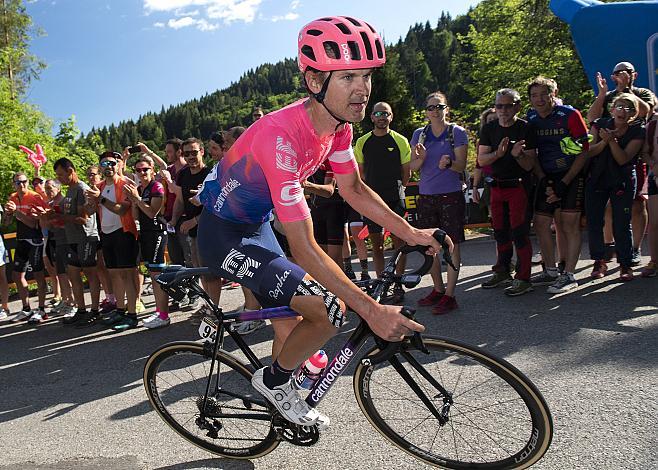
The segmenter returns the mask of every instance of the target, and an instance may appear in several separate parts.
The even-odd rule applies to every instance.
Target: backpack
[[[449,123],[447,129],[447,139],[454,154],[455,145],[454,140],[454,133],[455,123]],[[431,124],[427,124],[422,130],[418,140],[419,143],[424,144],[428,132],[430,132]],[[466,169],[460,175],[461,182],[468,183],[468,175]]]

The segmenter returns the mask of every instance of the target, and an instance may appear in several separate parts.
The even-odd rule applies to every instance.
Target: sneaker
[[[136,304],[136,314],[140,314],[144,312],[145,312],[146,308],[144,304],[141,300],[138,300]]]
[[[655,277],[658,271],[658,267],[656,262],[654,261],[650,261],[642,270],[641,272],[641,276],[647,278]]]
[[[531,283],[535,286],[551,285],[556,282],[559,276],[558,274],[552,275],[548,271],[544,270],[539,274],[531,278]]]
[[[28,321],[29,324],[38,324],[43,322],[43,321],[48,319],[48,315],[42,308],[34,310]]]
[[[240,335],[242,336],[247,335],[253,332],[266,326],[265,320],[256,320],[252,321],[244,321],[234,324],[232,329]]]
[[[73,324],[77,322],[87,313],[86,310],[74,309],[68,314],[64,315],[62,322],[68,325]]]
[[[432,291],[426,296],[418,300],[417,304],[420,306],[429,306],[437,304],[440,300],[443,297],[444,293],[432,289]]]
[[[195,311],[202,307],[204,304],[201,298],[197,297],[193,299],[188,299],[188,302],[184,307],[181,303],[181,309],[185,308],[187,310],[195,310]]]
[[[17,322],[27,320],[31,317],[30,316],[35,312],[32,310],[28,308],[26,311],[24,307],[22,310],[18,312],[14,318],[13,317],[12,322]]]
[[[102,315],[100,320],[103,325],[110,326],[115,324],[121,321],[125,315],[124,311],[116,309],[104,315]]]
[[[50,312],[51,314],[55,314],[60,313],[60,312],[66,305],[65,301],[62,299],[60,299],[56,302],[50,302],[50,306],[51,306]]]
[[[533,254],[531,259],[531,263],[534,264],[540,264],[542,261],[542,256],[540,252],[536,252],[538,253]]]
[[[71,305],[65,304],[62,308],[57,311],[57,314],[59,314],[63,316],[70,316],[74,314],[76,309],[75,307]]]
[[[514,279],[511,286],[505,289],[504,292],[507,296],[519,296],[534,290],[531,282],[518,279]]]
[[[153,320],[157,317],[159,317],[159,313],[158,312],[154,312],[154,313],[147,317],[142,320],[143,324],[145,324]]]
[[[113,302],[106,298],[100,303],[100,312],[103,314],[108,313],[116,309],[116,302]]]
[[[152,283],[147,285],[145,285],[142,292],[142,295],[146,296],[149,295],[154,295]]]
[[[60,297],[53,297],[52,299],[48,301],[48,304],[51,308],[55,308],[56,305],[59,305],[63,303],[63,299]]]
[[[620,280],[624,282],[625,282],[633,280],[634,276],[633,272],[631,268],[632,267],[621,267],[620,272]]]
[[[607,273],[608,268],[605,260],[596,260],[592,271],[590,275],[592,279],[599,279],[605,276]]]
[[[436,315],[440,315],[449,313],[449,312],[458,308],[458,304],[457,303],[455,297],[444,294],[439,301],[436,306],[432,309],[432,313]]]
[[[631,262],[631,266],[637,266],[641,264],[641,253],[640,249],[633,249],[632,254]]]
[[[9,313],[6,309],[2,308],[0,308],[0,320],[4,320],[8,318],[9,314]]]
[[[325,416],[321,415],[316,409],[309,407],[307,403],[302,399],[298,392],[293,386],[291,380],[284,384],[271,389],[266,386],[263,381],[263,377],[264,367],[256,371],[253,375],[251,382],[253,387],[267,399],[270,403],[274,405],[281,415],[287,420],[295,424],[306,426],[311,426],[315,424],[321,425],[324,427],[328,426],[330,420]]]
[[[360,276],[360,280],[363,281],[367,281],[371,280],[371,276],[370,276],[368,271],[362,271]]]
[[[143,321],[143,326],[148,329],[154,329],[164,327],[170,325],[170,318],[168,317],[165,319],[161,318],[158,313],[154,316],[150,317]]]
[[[557,279],[552,285],[548,287],[547,292],[551,294],[555,294],[564,293],[569,291],[578,287],[577,281],[569,274],[565,273],[560,275]]]
[[[138,320],[136,314],[130,315],[126,313],[120,321],[111,326],[111,329],[116,332],[120,332],[135,328],[138,326]]]
[[[499,287],[509,287],[512,283],[512,278],[508,272],[494,272],[493,276],[488,280],[482,283],[481,286],[484,289],[489,289]]]
[[[89,310],[91,311],[86,311],[81,314],[80,317],[76,323],[76,328],[82,328],[91,326],[96,323],[100,316],[100,312],[97,310]]]

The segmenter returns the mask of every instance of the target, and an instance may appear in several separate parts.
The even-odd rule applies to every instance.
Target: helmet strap
[[[337,127],[349,122],[335,115],[326,105],[324,101],[331,77],[332,77],[333,71],[330,71],[328,76],[324,82],[321,89],[318,93],[313,93],[308,86],[304,73],[304,82],[309,93],[317,102],[321,104],[334,120],[338,121],[335,131],[339,128]]]

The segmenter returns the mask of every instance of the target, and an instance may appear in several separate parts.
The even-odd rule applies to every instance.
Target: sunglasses
[[[495,104],[495,109],[502,110],[502,109],[506,110],[509,109],[513,109],[516,105],[516,103],[510,104],[506,103],[508,104]]]
[[[88,173],[87,176],[88,178],[92,178],[99,175],[97,174],[99,173]]]
[[[106,160],[101,162],[100,161],[100,166],[104,168],[111,167],[115,167],[117,164],[117,162],[112,160]]]
[[[617,105],[613,107],[615,108],[614,109],[622,111],[621,110],[628,112],[633,111],[635,111],[635,108],[633,107],[625,106],[621,105]]]
[[[440,104],[436,105],[427,105],[425,109],[430,112],[437,110],[444,110],[449,106],[446,104]]]
[[[14,183],[17,186],[29,183],[27,179],[24,180],[15,180]]]
[[[34,186],[40,185],[45,183],[44,181],[40,180],[34,180],[30,183]]]
[[[135,172],[140,173],[147,173],[152,169],[149,167],[143,167],[141,168],[134,168]]]
[[[200,152],[199,148],[194,150],[191,150],[183,151],[183,155],[185,158],[190,157],[196,157]]]
[[[620,70],[613,72],[613,75],[617,76],[623,73],[626,73],[630,75],[634,73],[634,71],[632,70],[626,69],[622,69],[624,70]]]
[[[387,117],[391,115],[392,114],[386,111],[376,111],[372,113],[374,117]]]

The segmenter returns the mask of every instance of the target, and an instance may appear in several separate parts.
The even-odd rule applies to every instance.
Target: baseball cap
[[[624,70],[626,71],[630,70],[631,71],[635,71],[634,65],[629,62],[621,62],[617,64],[616,64],[613,70],[613,73],[616,72]]]

